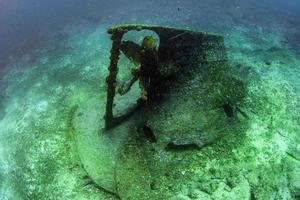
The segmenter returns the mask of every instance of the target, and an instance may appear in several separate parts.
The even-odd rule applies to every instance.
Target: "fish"
[[[127,58],[137,66],[141,64],[141,54],[140,56],[141,48],[143,48],[139,45],[131,41],[123,41],[121,44],[120,49]]]
[[[165,146],[166,151],[176,151],[193,150],[200,150],[200,146],[196,143],[191,141],[179,140],[181,141],[173,141],[168,143],[166,147]]]

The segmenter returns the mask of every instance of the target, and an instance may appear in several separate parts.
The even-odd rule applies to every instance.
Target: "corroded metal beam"
[[[120,52],[120,48],[122,37],[124,33],[122,32],[113,32],[111,36],[113,43],[111,50],[110,62],[109,69],[109,74],[106,80],[108,86],[107,91],[106,114],[105,112],[105,129],[109,129],[110,128],[114,125],[113,110],[113,103],[115,94],[116,86],[116,78],[118,71],[118,63]]]

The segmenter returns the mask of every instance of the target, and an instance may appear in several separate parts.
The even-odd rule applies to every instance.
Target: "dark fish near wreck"
[[[123,41],[120,48],[123,53],[124,53],[126,57],[130,59],[136,66],[140,64],[141,62],[140,51],[141,53],[141,46],[131,41]]]

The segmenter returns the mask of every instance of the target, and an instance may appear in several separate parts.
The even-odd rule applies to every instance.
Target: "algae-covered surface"
[[[103,200],[116,199],[134,200],[163,199],[181,200],[190,199],[234,199],[241,200],[300,199],[300,63],[299,46],[297,39],[286,41],[287,34],[298,33],[296,28],[287,30],[283,23],[285,19],[268,27],[256,24],[239,12],[240,7],[229,9],[223,22],[217,20],[211,27],[204,30],[193,22],[191,17],[187,19],[179,13],[178,18],[183,20],[177,23],[164,16],[160,21],[153,19],[151,25],[161,24],[187,28],[189,19],[193,25],[188,28],[194,31],[214,31],[223,36],[227,55],[226,63],[205,64],[200,63],[196,69],[179,77],[169,90],[164,93],[160,102],[139,108],[133,116],[118,126],[108,130],[104,130],[104,119],[110,50],[112,43],[106,29],[117,23],[108,20],[102,24],[93,25],[85,23],[74,26],[68,26],[53,33],[54,37],[43,46],[15,61],[0,76],[0,199],[99,199]],[[139,96],[139,88],[137,82],[127,95],[115,97],[115,111],[121,113],[136,102]],[[121,53],[119,64],[120,68],[117,79],[118,84],[129,78],[129,70],[134,64]],[[127,39],[141,42],[147,32],[129,34]],[[232,28],[224,28],[222,22],[232,25]],[[114,18],[122,18],[125,14],[121,13]],[[238,12],[238,17],[231,17]],[[129,17],[129,22],[136,21]]]

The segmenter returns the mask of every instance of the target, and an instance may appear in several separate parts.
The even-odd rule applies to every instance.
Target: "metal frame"
[[[192,55],[185,53],[191,51],[191,45],[196,47],[197,49],[201,49],[203,55],[199,61],[204,60],[209,60],[210,53],[209,49],[215,51],[217,48],[218,52],[213,53],[213,59],[220,60],[226,59],[223,37],[218,35],[210,34],[203,32],[195,32],[190,30],[180,29],[168,27],[154,26],[142,25],[118,25],[120,26],[115,26],[108,29],[108,32],[111,36],[112,44],[110,60],[109,70],[109,74],[106,79],[107,85],[108,85],[107,89],[106,112],[104,117],[105,119],[105,129],[107,130],[117,125],[122,121],[122,117],[115,117],[113,113],[113,105],[116,89],[116,79],[118,72],[118,62],[120,54],[120,47],[124,34],[130,31],[135,31],[148,30],[153,31],[159,36],[160,42],[158,51],[159,57],[159,63],[173,62],[176,66],[176,62],[182,65],[182,61],[179,62],[178,60],[186,59]],[[178,40],[181,40],[181,46],[178,46]]]

